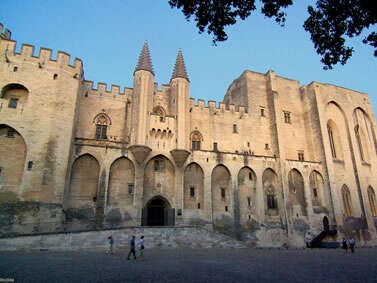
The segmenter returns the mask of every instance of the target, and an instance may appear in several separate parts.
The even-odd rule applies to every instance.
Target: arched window
[[[359,148],[360,156],[362,161],[365,161],[363,149],[361,140],[360,135],[360,129],[358,125],[355,128],[355,132],[357,143]]]
[[[331,152],[333,158],[342,160],[343,158],[342,146],[341,139],[340,137],[338,128],[334,121],[330,119],[329,121],[328,119],[327,127],[329,140]]]
[[[352,216],[352,204],[351,199],[350,192],[347,186],[345,185],[343,185],[342,190],[342,194],[344,209],[344,215],[347,216]]]
[[[329,137],[330,145],[332,156],[334,158],[336,158],[337,157],[334,143],[334,136],[333,131],[329,124],[328,123],[327,128]]]
[[[96,139],[99,140],[107,140],[107,134],[108,126],[111,125],[111,120],[107,114],[103,112],[98,114],[97,114],[95,118],[94,117],[94,122],[96,126]]]
[[[368,190],[368,195],[371,211],[371,215],[373,216],[377,216],[376,209],[376,199],[374,191],[372,187],[369,187]]]
[[[159,106],[155,106],[157,107],[154,107],[153,112],[154,115],[158,115],[159,116],[159,120],[160,122],[164,122],[165,120],[166,113],[163,107]]]
[[[198,131],[194,131],[191,133],[192,149],[193,150],[200,150],[201,148],[201,142],[203,139],[201,133]]]
[[[18,107],[19,103],[24,103],[27,101],[28,95],[29,92],[27,88],[22,85],[18,84],[7,84],[1,91],[0,98],[7,99],[8,101],[8,108],[14,108],[14,109]]]

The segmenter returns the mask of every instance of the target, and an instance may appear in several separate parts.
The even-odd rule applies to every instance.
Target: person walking
[[[113,254],[113,249],[114,239],[112,235],[111,234],[108,238],[109,249],[108,252],[109,254]]]
[[[346,242],[345,238],[343,238],[342,243],[342,249],[346,250],[345,251],[346,254],[348,249],[347,240]]]
[[[142,235],[139,240],[138,243],[139,253],[139,257],[143,259],[145,257],[143,256],[144,250],[144,236]]]
[[[350,249],[352,253],[354,253],[355,241],[353,237],[349,240]]]
[[[133,235],[131,240],[130,243],[130,250],[127,257],[127,260],[130,260],[130,255],[132,254],[134,255],[134,259],[136,260],[135,245],[135,236]]]

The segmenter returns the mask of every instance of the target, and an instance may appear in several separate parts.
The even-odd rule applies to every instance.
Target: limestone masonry
[[[302,87],[298,81],[281,77],[269,70],[265,75],[247,70],[231,83],[222,102],[195,100],[190,97],[190,82],[181,51],[179,51],[170,82],[158,88],[147,43],[143,47],[135,69],[133,86],[128,88],[100,83],[94,89],[93,82],[85,79],[82,60],[75,58],[71,66],[70,54],[58,51],[56,61],[51,58],[52,50],[42,47],[37,55],[32,45],[23,44],[20,53],[15,52],[16,42],[11,39],[11,33],[0,25],[0,232],[2,237],[20,234],[113,228],[127,226],[197,226],[221,232],[255,246],[304,246],[307,241],[314,245],[354,236],[359,245],[376,244],[376,222],[377,155],[376,122],[368,95],[333,85],[314,82]]]

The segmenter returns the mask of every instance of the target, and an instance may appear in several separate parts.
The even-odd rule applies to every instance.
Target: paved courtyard
[[[355,254],[346,254],[341,250],[288,250],[232,249],[206,249],[200,250],[160,249],[146,250],[144,261],[138,260],[126,260],[126,250],[119,250],[113,255],[107,255],[100,251],[71,251],[61,252],[45,251],[23,252],[0,252],[0,279],[14,278],[16,282],[157,282],[300,282],[377,282],[377,248],[367,249],[357,249]]]

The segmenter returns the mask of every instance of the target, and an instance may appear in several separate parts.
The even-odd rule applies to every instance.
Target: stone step
[[[108,247],[107,237],[112,234],[115,242],[114,244],[116,248],[128,248],[131,237],[135,235],[137,240],[144,234],[145,248],[241,248],[246,248],[245,244],[230,237],[216,232],[210,231],[202,227],[166,227],[162,228],[140,227],[133,227],[115,230],[95,231],[76,233],[67,233],[44,235],[10,238],[0,239],[0,250],[29,249],[75,249],[73,250],[95,248],[104,249]]]

